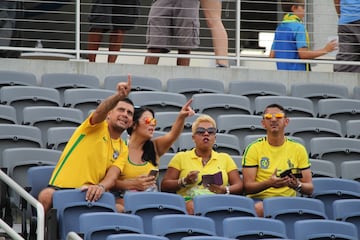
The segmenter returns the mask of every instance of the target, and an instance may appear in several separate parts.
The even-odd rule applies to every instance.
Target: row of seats
[[[49,73],[41,75],[40,84],[37,83],[36,76],[32,73],[13,71],[0,71],[0,85],[28,85],[49,87],[58,89],[63,88],[101,88],[112,90],[116,89],[116,83],[127,81],[128,76],[124,75],[107,76],[103,81],[104,83],[102,87],[99,80],[96,76],[84,74],[62,73]],[[140,91],[161,91],[165,90],[171,92],[185,93],[200,92],[225,93],[225,87],[223,81],[214,79],[192,78],[178,78],[168,79],[165,87],[160,79],[153,77],[138,76],[134,75],[132,79],[133,90]],[[356,99],[360,99],[360,87],[354,87],[352,96],[350,95],[346,86],[342,85],[310,83],[297,83],[292,85],[289,90],[291,96],[310,98],[348,98],[352,97]],[[229,84],[229,89],[228,93],[232,93],[238,95],[288,95],[288,90],[285,84],[268,81],[243,81],[232,80]]]
[[[264,200],[264,209],[265,219],[269,218],[279,220],[284,224],[284,237],[299,239],[304,238],[296,238],[295,222],[299,220],[314,219],[321,219],[349,221],[355,224],[360,231],[360,212],[356,210],[360,205],[360,183],[348,180],[324,178],[313,179],[315,188],[314,195],[310,198],[301,197],[295,198],[271,198]],[[234,235],[230,235],[229,230],[234,234],[243,234],[247,231],[257,231],[256,234],[266,230],[262,229],[260,222],[255,217],[254,203],[252,199],[243,196],[229,195],[205,195],[194,198],[194,208],[197,216],[209,218],[215,222],[213,229],[214,235],[238,238]],[[139,231],[141,233],[160,235],[166,236],[165,232],[175,231],[173,229],[182,229],[181,224],[188,221],[186,229],[195,232],[195,228],[200,226],[200,222],[190,224],[190,219],[183,221],[186,219],[177,218],[179,222],[173,226],[169,225],[172,221],[168,218],[159,224],[154,222],[154,216],[169,214],[186,215],[185,204],[183,199],[179,195],[159,192],[131,192],[125,194],[125,209],[128,214],[140,216],[144,224],[143,232]],[[65,228],[64,235],[69,231],[88,231],[92,227],[81,228],[81,223],[78,230],[75,221],[69,221],[61,215],[64,211],[64,206],[69,207],[69,198],[73,203],[72,209],[76,205],[84,204],[85,200],[80,201],[84,193],[79,193],[76,201],[68,196],[71,191],[67,192],[60,191],[58,195],[54,197],[54,205],[58,210],[58,219],[67,225],[59,225],[61,229]],[[223,225],[222,222],[227,218],[246,218],[247,221],[255,221],[260,224],[249,224],[253,227],[248,226],[243,228],[239,225],[234,226],[229,223]],[[89,211],[95,211],[97,207],[104,206],[103,198],[95,205],[88,206]],[[279,228],[272,227],[272,232],[279,231]],[[111,197],[107,196],[111,201],[109,209],[113,208]],[[76,217],[73,213],[68,212],[67,214]],[[77,212],[78,216],[83,212]],[[103,221],[107,223],[115,221]],[[114,229],[114,225],[108,228]],[[271,231],[270,227],[267,231]]]

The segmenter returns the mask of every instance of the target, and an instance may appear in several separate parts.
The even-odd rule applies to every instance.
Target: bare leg
[[[120,198],[117,198],[116,201],[116,210],[121,213],[125,212],[124,211],[124,199]]]
[[[43,205],[45,213],[49,211],[52,207],[52,198],[53,194],[55,191],[55,189],[51,188],[45,188],[39,193],[38,198],[39,202]]]
[[[221,18],[222,5],[220,0],[200,0],[201,4],[201,9],[202,7],[207,24],[211,31],[214,50],[216,56],[228,56],[228,36],[223,24]],[[228,60],[224,59],[217,59],[216,62],[218,64],[228,66]]]
[[[186,202],[186,209],[189,215],[194,215],[194,207],[193,200],[189,200],[187,201]]]
[[[88,50],[98,50],[100,43],[102,39],[102,30],[100,29],[93,29],[89,32],[88,39]],[[96,58],[96,54],[88,54],[88,60],[91,62],[95,62]]]
[[[263,207],[263,202],[261,201],[257,202],[255,204],[255,210],[258,216],[258,217],[262,217],[264,216]]]
[[[116,30],[112,31],[109,37],[110,46],[109,47],[109,51],[120,51],[122,43],[124,38],[125,30]],[[117,59],[117,55],[109,55],[108,58],[108,63],[115,63]]]
[[[159,57],[147,56],[145,58],[144,64],[150,64],[157,65],[159,61]],[[159,53],[162,51],[159,49],[148,49],[148,53]]]
[[[189,66],[190,64],[190,58],[178,58],[177,61],[177,65],[180,66]],[[178,53],[181,54],[190,54],[190,50],[178,50]]]

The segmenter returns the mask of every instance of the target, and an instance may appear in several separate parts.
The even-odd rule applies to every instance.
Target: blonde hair
[[[208,122],[212,124],[214,128],[215,127],[216,129],[216,123],[214,119],[211,116],[204,114],[202,115],[201,115],[193,122],[192,127],[192,134],[195,134],[196,130],[198,127],[200,123],[204,122]]]

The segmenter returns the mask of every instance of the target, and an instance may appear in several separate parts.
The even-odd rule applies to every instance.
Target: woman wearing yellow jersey
[[[130,136],[128,143],[129,157],[127,161],[124,165],[119,178],[116,182],[116,193],[120,193],[117,199],[117,209],[119,212],[123,212],[123,204],[122,194],[126,191],[144,191],[156,186],[155,180],[155,176],[149,176],[150,171],[158,168],[160,157],[169,150],[171,146],[176,140],[181,133],[183,129],[186,117],[193,115],[194,111],[190,107],[192,100],[189,100],[182,108],[170,131],[165,135],[152,139],[156,124],[156,121],[153,110],[143,107],[135,109],[133,120],[133,126],[127,130]]]

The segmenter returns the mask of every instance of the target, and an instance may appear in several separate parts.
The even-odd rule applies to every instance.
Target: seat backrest
[[[233,195],[208,194],[210,195],[200,195],[193,198],[194,206],[194,214],[200,216],[208,217],[215,221],[216,228],[216,232],[218,236],[223,236],[223,232],[222,225],[224,219],[230,217],[250,216],[255,217],[257,216],[254,207],[254,203],[253,199],[243,196]]]
[[[64,92],[66,89],[79,88],[92,88],[99,89],[100,87],[100,82],[98,78],[94,75],[83,74],[73,73],[46,73],[41,76],[41,85],[44,87],[54,88],[58,90],[60,93],[61,101],[63,104],[64,98]]]
[[[189,237],[184,237],[180,239],[182,240],[228,240],[230,239],[226,237],[216,236],[187,236]]]
[[[13,106],[5,105],[0,105],[0,124],[17,124],[16,110]]]
[[[241,155],[243,149],[240,149],[240,144],[239,140],[235,135],[223,133],[217,133],[216,136],[216,141],[213,146],[213,149],[218,152],[222,152],[227,153],[230,155]]]
[[[360,159],[356,160],[350,161],[345,161],[341,163],[341,170],[340,174],[341,178],[346,179],[354,180],[356,181],[360,181],[360,170],[359,172],[360,166]]]
[[[344,85],[339,85],[331,83],[327,84],[323,83],[295,83],[291,85],[290,94],[291,96],[298,97],[307,98],[312,100],[314,104],[314,109],[316,113],[317,111],[317,103],[320,99],[337,98],[349,98],[349,92],[346,86]]]
[[[295,232],[295,239],[307,240],[316,239],[342,239],[353,240],[358,239],[357,231],[355,226],[351,223],[331,220],[317,220],[302,220],[298,221],[294,224]]]
[[[131,81],[132,91],[163,91],[162,85],[162,81],[158,78],[154,77],[143,76],[131,75]],[[109,76],[105,77],[104,82],[104,89],[113,90],[115,90],[118,83],[121,82],[127,82],[128,76],[126,75],[112,75],[114,76]]]
[[[150,108],[156,112],[164,112],[179,111],[186,102],[187,100],[185,95],[178,93],[159,91],[143,91],[141,92],[130,92],[129,97],[133,102],[135,106],[145,106]]]
[[[189,99],[191,98],[193,94],[200,93],[225,93],[225,89],[224,84],[222,81],[213,79],[197,78],[172,78],[167,80],[167,84],[166,88],[168,92],[179,93],[183,94],[184,95]]]
[[[336,169],[338,178],[340,176],[341,168],[341,163],[345,161],[354,160],[360,159],[360,140],[358,139],[347,138],[327,137],[321,137],[319,138],[312,138],[310,141],[310,157],[319,159],[328,160],[334,162]]]
[[[286,85],[282,83],[278,82],[264,81],[238,81],[234,80],[236,81],[230,81],[229,84],[229,93],[232,94],[246,96],[249,98],[251,106],[252,112],[256,109],[255,108],[254,101],[257,96],[266,96],[270,95],[275,96],[286,96],[287,92]]]
[[[53,165],[50,165],[46,166],[34,166],[29,168],[27,172],[27,177],[28,187],[30,187],[30,191],[29,193],[35,198],[37,198],[41,190],[47,187],[53,171],[56,167]]]
[[[77,189],[67,190],[55,191],[53,195],[53,208],[57,210],[57,215],[59,234],[61,240],[65,240],[67,233],[71,231],[78,232],[80,231],[79,223],[79,219],[80,215],[84,213],[95,212],[116,212],[115,203],[115,198],[113,194],[108,192],[103,193],[100,199],[94,202],[89,202],[85,200],[86,191],[82,192],[81,190]]]
[[[15,107],[17,114],[17,119],[18,123],[23,123],[23,111],[24,107],[29,106],[60,106],[61,104],[60,96],[59,92],[55,89],[51,88],[40,87],[30,86],[8,86],[0,88],[0,98],[2,104],[10,105]]]
[[[351,138],[355,138],[360,139],[360,120],[349,120],[345,122],[346,131],[345,136]]]
[[[123,233],[121,234],[112,234],[108,236],[105,240],[168,240],[168,238],[161,236],[157,236],[150,234],[141,234],[127,233]]]
[[[355,99],[359,99],[360,101],[360,86],[355,86],[353,90],[353,98]]]
[[[321,200],[324,204],[326,213],[329,219],[333,219],[333,209],[332,205],[335,200],[342,199],[360,199],[360,182],[352,180],[336,178],[314,178],[313,180],[314,190],[312,196],[313,198]]]
[[[341,123],[342,129],[344,136],[346,133],[346,122],[349,120],[358,120],[360,117],[360,100],[358,99],[321,99],[318,103],[318,116],[324,118],[328,118],[337,120]]]
[[[72,108],[76,108],[81,110],[85,119],[88,115],[91,110],[96,109],[96,108],[103,100],[112,95],[116,92],[114,91],[102,89],[96,89],[83,88],[79,89],[68,89],[64,91],[64,106]]]
[[[282,221],[275,219],[264,218],[254,217],[230,217],[232,218],[227,218],[223,220],[223,226],[224,236],[230,238],[249,240],[255,239],[270,238],[287,238],[285,225]]]
[[[255,98],[255,114],[258,115],[262,115],[264,110],[268,105],[276,103],[281,105],[284,107],[286,115],[289,117],[314,117],[315,115],[313,103],[311,100],[304,98],[288,96],[260,96]]]
[[[250,101],[247,97],[225,93],[203,93],[199,94],[195,94],[191,97],[193,98],[192,107],[195,112],[209,115],[215,119],[216,119],[218,115],[223,114],[252,114],[250,103]]]
[[[76,129],[76,127],[49,127],[47,131],[47,140],[46,147],[50,149],[60,150],[62,151],[66,145],[68,141]]]
[[[152,232],[152,219],[155,215],[172,214],[187,214],[185,204],[184,198],[179,195],[171,193],[159,192],[126,192],[124,196],[124,208],[126,213],[138,215],[143,219],[144,225],[144,232],[148,234]]]
[[[336,178],[337,176],[335,164],[333,162],[326,160],[316,159],[310,158],[312,177],[332,177]]]
[[[4,150],[9,148],[28,147],[39,148],[43,147],[43,142],[40,129],[36,127],[32,126],[28,126],[13,124],[0,124],[0,168],[3,168],[3,160],[2,162],[3,157],[2,155]]]
[[[261,123],[262,117],[260,116],[250,115],[228,114],[226,115],[219,115],[216,121],[218,130],[219,133],[223,133],[232,134],[238,137],[240,145],[240,149],[245,149],[244,142],[244,137],[248,135],[253,135],[266,134],[265,130]]]
[[[178,110],[177,112],[172,111],[170,112],[157,112],[155,113],[155,117],[157,121],[157,124],[155,128],[156,131],[163,131],[168,132],[170,131],[172,126],[179,115],[179,114]],[[191,116],[190,116],[185,119],[184,128],[182,132],[191,132],[192,130],[192,126],[193,122],[202,114],[195,114]]]
[[[190,215],[185,214],[181,215],[177,214],[167,214],[165,215],[158,215],[153,217],[152,222],[152,234],[162,236],[168,237],[170,239],[179,240],[187,236],[194,236],[198,235],[207,236],[216,236],[215,223],[213,220],[207,217]]]
[[[341,125],[339,121],[332,119],[313,118],[307,117],[297,117],[293,118],[290,118],[289,124],[286,126],[285,131],[286,135],[300,137],[304,140],[306,149],[309,150],[310,148],[310,140],[314,137],[342,137],[343,135]]]
[[[113,212],[93,212],[91,213],[84,213],[80,215],[79,220],[79,232],[84,234],[84,240],[104,240],[108,236],[112,234],[121,233],[134,233],[143,234],[143,222],[140,216],[132,215],[128,214]]]
[[[41,106],[37,106],[35,107],[25,107],[23,110],[24,124],[37,127],[41,130],[42,134],[42,138],[44,142],[44,146],[46,146],[48,139],[48,129],[52,127],[78,127],[82,123],[84,119],[82,111],[78,109],[61,107]]]
[[[334,220],[348,222],[352,223],[357,227],[358,235],[359,237],[360,235],[360,199],[342,199],[338,200],[333,201],[333,208]]]
[[[1,70],[0,73],[0,87],[5,86],[13,86],[17,85],[28,86],[36,86],[37,84],[37,80],[35,74],[26,72],[16,71],[11,71]]]
[[[264,211],[264,217],[276,219],[281,220],[285,224],[287,236],[290,238],[294,238],[294,223],[299,220],[308,219],[327,219],[324,203],[321,200],[308,198],[298,197],[276,197],[272,198],[268,198],[264,199],[263,203]]]

